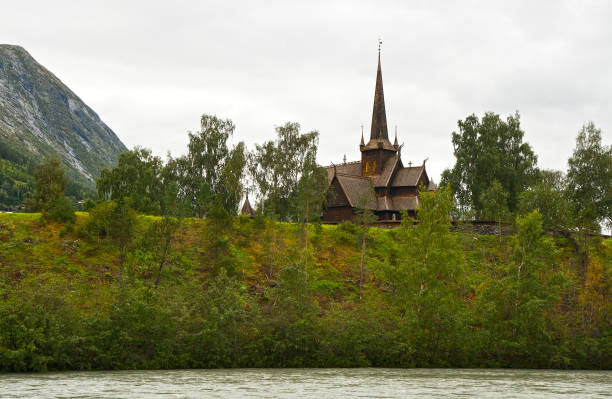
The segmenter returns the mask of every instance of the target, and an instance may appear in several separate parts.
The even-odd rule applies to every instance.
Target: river
[[[0,398],[240,398],[410,398],[414,397],[431,398],[463,397],[468,398],[610,398],[612,394],[612,371],[507,370],[495,369],[384,369],[364,368],[360,369],[244,369],[144,371],[70,372],[23,374],[0,374]]]

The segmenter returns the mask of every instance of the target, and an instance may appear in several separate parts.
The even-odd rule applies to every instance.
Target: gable
[[[327,207],[350,206],[350,204],[346,195],[337,178],[337,177],[332,180],[327,193]]]
[[[342,175],[337,174],[336,177],[349,202],[352,207],[370,209],[374,210],[377,208],[376,199],[371,181],[369,178],[356,176]]]

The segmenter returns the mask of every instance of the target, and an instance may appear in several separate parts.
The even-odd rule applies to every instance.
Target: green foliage
[[[305,203],[306,198],[314,197],[319,203],[321,195],[321,182],[322,170],[314,165],[318,142],[318,132],[314,131],[302,134],[298,123],[288,122],[284,125],[276,128],[277,139],[256,146],[255,151],[250,154],[248,167],[250,174],[261,197],[259,205],[260,211],[266,215],[275,216],[284,221],[295,221],[300,220],[300,208],[298,203]],[[302,185],[300,194],[300,180],[302,180]],[[303,197],[299,201],[298,197]]]
[[[458,121],[459,133],[453,132],[452,139],[456,161],[454,167],[443,172],[441,185],[449,185],[452,190],[461,214],[472,210],[476,212],[476,216],[480,218],[484,207],[482,201],[484,193],[496,179],[501,185],[503,192],[507,193],[507,207],[512,213],[516,210],[520,193],[533,182],[536,175],[536,162],[537,158],[528,144],[523,142],[524,133],[520,127],[520,117],[518,113],[510,116],[504,121],[495,113],[485,113],[481,120],[475,115],[470,115],[463,121]]]
[[[560,171],[540,171],[540,176],[535,184],[529,187],[520,195],[519,206],[519,212],[524,215],[533,211],[538,211],[542,217],[542,224],[545,231],[570,231],[574,223],[574,218],[575,212],[572,204],[567,195],[566,187],[567,187],[566,179]]]
[[[117,166],[112,169],[103,169],[99,177],[96,181],[98,194],[101,199],[116,201],[129,197],[133,202],[134,209],[141,212],[151,214],[160,214],[163,207],[163,186],[161,177],[163,162],[159,157],[153,156],[150,150],[137,147],[133,150],[124,152],[119,155]]]
[[[157,271],[154,285],[159,285],[163,268],[167,261],[171,250],[171,245],[180,226],[180,220],[166,216],[159,220],[154,221],[149,227],[142,240],[141,247],[149,250],[152,254],[157,267]]]
[[[28,205],[31,211],[41,211],[44,218],[59,222],[69,222],[73,223],[76,219],[71,203],[64,195],[68,182],[64,175],[59,158],[55,157],[49,159],[36,169],[34,174],[35,178],[35,192]]]
[[[131,199],[127,198],[119,201],[113,208],[110,214],[106,227],[108,235],[116,244],[119,250],[120,265],[123,266],[129,248],[134,239],[134,235],[136,220],[136,213],[132,207]]]
[[[35,192],[29,203],[29,209],[34,212],[41,211],[44,213],[48,211],[51,204],[55,201],[63,196],[68,182],[64,176],[64,171],[61,166],[59,158],[55,157],[49,159],[36,169],[34,174],[35,180]]]
[[[97,236],[99,240],[107,236],[109,229],[110,221],[116,207],[117,203],[113,201],[102,201],[93,208],[89,210],[89,217],[84,225],[82,226],[81,231],[87,235],[92,235]]]
[[[82,210],[85,212],[88,212],[96,206],[96,204],[92,199],[88,198],[86,199],[85,199],[82,206]]]
[[[567,185],[567,193],[577,213],[577,217],[581,224],[593,230],[598,231],[598,224],[602,223],[612,227],[612,146],[603,145],[601,141],[601,131],[590,122],[583,126],[576,139],[576,145],[572,157],[568,160]]]
[[[52,202],[49,206],[48,215],[48,219],[58,222],[65,222],[74,223],[76,220],[76,216],[73,209],[71,201],[64,197],[59,197]]]
[[[236,214],[242,193],[242,177],[246,162],[245,145],[241,142],[231,149],[228,145],[228,141],[235,128],[234,123],[230,119],[224,120],[212,115],[202,115],[200,132],[189,134],[188,154],[176,160],[176,169],[181,190],[180,191],[183,202],[192,215],[199,217],[206,215],[211,208],[213,202],[220,202],[226,211],[232,214]]]
[[[122,244],[109,220],[131,214],[129,203],[101,202],[87,214],[77,213],[76,230],[106,231],[99,243],[76,238],[67,226],[59,239],[57,224],[37,224],[38,214],[0,214],[0,371],[14,371],[218,367],[357,367],[491,367],[610,368],[610,305],[612,244],[610,240],[589,242],[589,262],[583,276],[580,271],[579,255],[566,238],[549,238],[543,234],[541,215],[532,212],[517,220],[517,235],[499,238],[449,231],[450,194],[446,189],[422,194],[422,205],[414,224],[405,218],[401,229],[369,228],[362,301],[357,298],[360,248],[356,243],[361,227],[348,223],[341,226],[323,225],[314,230],[320,242],[305,251],[296,225],[263,219],[260,227],[252,219],[232,219],[220,204],[205,220],[142,216],[130,221],[132,234],[122,266],[118,261]],[[165,260],[159,284],[155,285],[165,253]],[[216,251],[214,237],[223,241]]]
[[[484,191],[481,196],[480,201],[482,208],[481,217],[485,220],[504,221],[508,216],[509,212],[507,206],[507,194],[499,182],[496,178],[491,184],[489,188]]]

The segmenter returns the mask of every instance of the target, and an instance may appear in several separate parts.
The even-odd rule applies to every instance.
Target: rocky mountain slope
[[[116,161],[118,154],[127,149],[110,128],[106,126],[99,116],[53,74],[40,64],[22,47],[10,45],[0,45],[0,151],[0,160],[12,162],[11,168],[23,168],[23,161],[16,164],[14,160],[30,159],[34,164],[42,161],[45,157],[55,154],[59,156],[65,167],[69,178],[77,184],[90,189],[95,186],[95,180],[102,168],[111,167]],[[4,183],[0,181],[0,191],[7,185],[8,180],[5,176]]]

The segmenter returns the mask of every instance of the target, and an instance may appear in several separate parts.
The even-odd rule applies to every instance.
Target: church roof
[[[376,81],[374,102],[372,118],[370,140],[384,139],[389,142],[387,125],[382,77],[380,55],[380,50],[379,48],[378,61],[378,65]]]
[[[374,192],[370,179],[366,177],[345,175],[337,173],[336,175],[337,179],[346,195],[350,205],[353,207],[376,210],[377,208],[376,198]]]
[[[361,161],[354,161],[356,162],[351,162],[335,165],[337,173],[356,176],[361,176]],[[328,183],[331,183],[334,175],[334,165],[330,165],[325,167],[328,174]]]
[[[372,176],[373,183],[375,187],[385,187],[389,185],[390,180],[392,177],[394,172],[398,165],[401,167],[401,160],[399,156],[394,156],[389,158],[383,166],[382,173],[377,176]]]
[[[412,167],[402,168],[398,170],[393,179],[391,186],[395,187],[408,186],[417,186],[420,178],[424,170],[424,166],[420,166],[416,167]]]
[[[378,65],[374,101],[372,117],[370,139],[366,145],[360,149],[361,151],[381,148],[392,151],[397,151],[397,148],[393,146],[389,140],[385,106],[380,57],[380,51],[379,49],[378,60]]]
[[[252,216],[254,215],[254,213],[249,201],[248,197],[248,193],[245,200],[245,201],[240,212],[241,215]]]

